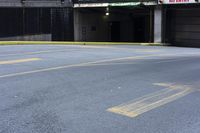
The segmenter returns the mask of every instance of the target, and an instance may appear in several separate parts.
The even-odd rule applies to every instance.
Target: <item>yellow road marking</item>
[[[106,46],[94,46],[82,45],[84,46],[80,46],[80,48],[98,48],[105,49],[109,48],[107,49],[118,50],[125,50],[137,52],[150,52],[148,53],[153,52],[151,53],[155,52],[159,52],[162,50],[149,49],[145,49],[133,48],[135,49],[131,48],[118,47]]]
[[[0,65],[11,64],[21,63],[25,62],[36,61],[41,60],[41,58],[29,58],[27,59],[22,59],[14,60],[0,61]]]
[[[10,54],[0,55],[0,57],[6,56],[10,56],[21,55],[25,55],[38,54],[46,53],[57,52],[62,52],[63,51],[63,52],[67,50],[63,50],[64,49],[60,50],[50,50],[38,51],[30,52],[18,53]],[[68,48],[68,50],[69,50],[69,49]]]
[[[151,53],[156,52],[160,52],[160,50],[146,49],[139,49],[123,48],[116,47],[106,46],[75,46],[77,47],[73,46],[71,47],[86,48],[93,48],[95,49],[100,48],[105,49],[109,48],[107,49],[118,50],[126,50],[136,52],[144,52],[149,53],[153,52]],[[45,50],[37,51],[29,52],[19,53],[9,54],[1,55],[0,53],[0,57],[9,56],[24,55],[38,54],[42,54],[56,52],[62,52],[72,50],[77,50],[75,49],[58,49],[54,50]],[[68,46],[70,46],[69,44]]]
[[[117,58],[109,59],[94,61],[83,63],[68,65],[59,66],[57,67],[53,67],[41,69],[31,71],[21,72],[8,74],[4,75],[0,75],[0,78],[4,78],[8,77],[19,76],[23,75],[36,73],[50,71],[56,70],[69,68],[76,67],[87,66],[92,65],[96,63],[103,63],[116,61],[127,60],[134,60],[143,59],[147,57],[161,57],[174,56],[174,54],[153,54],[151,55],[134,56],[125,57]]]
[[[0,78],[4,78],[8,77],[19,76],[29,74],[43,72],[55,70],[70,68],[74,67],[78,67],[92,65],[96,63],[103,63],[115,61],[125,60],[136,59],[140,59],[146,57],[153,56],[151,55],[147,55],[143,56],[138,56],[124,57],[120,58],[108,59],[95,61],[83,63],[68,65],[61,66],[55,67],[53,67],[41,69],[30,71],[15,73],[5,75],[1,75]]]
[[[182,61],[186,61],[191,59],[187,58],[184,58],[182,59],[171,59],[159,61],[155,62],[155,63],[159,63],[157,64],[162,63],[168,63]]]
[[[126,103],[116,106],[112,107],[107,109],[107,111],[118,114],[130,117],[135,117],[146,112],[159,107],[166,104],[178,99],[179,98],[180,98],[187,95],[193,91],[193,89],[188,86],[182,85],[171,84],[165,83],[156,83],[153,85],[157,85],[167,87],[166,89],[150,94],[144,96],[138,99],[130,101]]]
[[[20,55],[24,55],[39,54],[47,53],[58,52],[62,52],[70,50],[73,50],[71,49],[53,49],[51,50],[44,50],[29,52],[19,53],[9,54],[1,55],[0,53],[0,57],[5,56],[11,56]],[[74,48],[78,47],[82,47],[80,46],[76,45],[78,46],[74,45],[76,46],[71,45],[67,45],[67,47],[71,47],[70,46]]]

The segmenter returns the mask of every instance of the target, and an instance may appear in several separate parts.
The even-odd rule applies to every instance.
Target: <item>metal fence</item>
[[[10,37],[21,36],[34,35],[51,34],[52,36],[52,40],[73,40],[73,13],[72,9],[68,8],[0,8],[0,20],[1,18],[0,25],[0,38]]]

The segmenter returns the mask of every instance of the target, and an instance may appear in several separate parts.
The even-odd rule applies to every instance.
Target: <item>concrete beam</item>
[[[20,7],[18,8],[23,7],[73,7],[73,4],[69,2],[60,3],[62,2],[60,1],[53,1],[47,2],[43,1],[39,2],[28,1],[21,3],[23,2],[1,2],[0,0],[0,7]]]

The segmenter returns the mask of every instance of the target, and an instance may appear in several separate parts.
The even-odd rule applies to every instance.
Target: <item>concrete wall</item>
[[[15,40],[22,41],[20,40],[27,41],[51,41],[52,39],[50,38],[52,38],[51,34],[42,34],[38,35],[28,35],[20,36],[6,37],[0,38],[1,41],[17,41]]]
[[[82,12],[77,9],[75,9],[74,12],[74,37],[75,41],[107,41],[108,39],[108,25],[106,19],[106,18],[103,14],[99,13],[91,12]]]

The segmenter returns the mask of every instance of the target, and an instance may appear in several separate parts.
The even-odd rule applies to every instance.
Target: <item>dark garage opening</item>
[[[111,31],[111,41],[115,42],[119,42],[120,40],[120,22],[116,21],[117,22],[112,22],[110,23]]]
[[[134,37],[134,42],[147,42],[149,39],[146,40],[145,37],[145,30],[146,32],[145,28],[147,27],[145,23],[147,23],[145,21],[145,17],[137,17],[133,19],[133,28],[135,39]]]
[[[107,8],[88,8],[78,9],[76,10],[75,25],[75,40],[78,41],[102,41],[123,42],[153,42],[153,17],[153,13],[149,13],[153,11],[153,7],[145,7],[135,6],[133,7],[109,7],[109,11],[109,15],[106,15],[106,10],[108,10]],[[95,30],[90,30],[94,28],[91,27],[96,27]],[[83,30],[84,28],[84,32],[82,32]]]
[[[172,44],[171,45],[177,46],[192,47],[200,47],[200,13],[199,15],[200,10],[199,6],[178,6],[180,7],[174,6],[170,6],[172,7],[166,7],[166,15],[165,34],[165,38],[164,36],[165,42]]]

